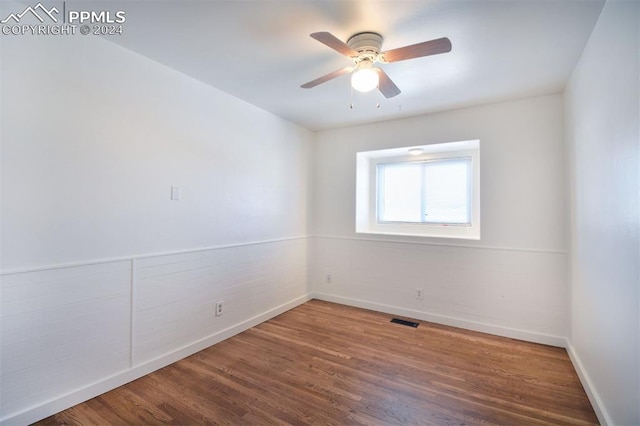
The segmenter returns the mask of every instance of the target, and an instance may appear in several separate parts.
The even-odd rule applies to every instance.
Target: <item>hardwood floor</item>
[[[348,424],[403,425],[498,424],[502,425],[545,424],[597,424],[597,419],[564,349],[535,344],[424,322],[417,329],[390,323],[391,315],[313,300],[245,332],[142,378],[41,421],[42,425],[73,424],[181,424],[248,424],[341,425]]]

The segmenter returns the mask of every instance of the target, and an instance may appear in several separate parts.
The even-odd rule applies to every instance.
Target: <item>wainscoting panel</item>
[[[333,237],[317,237],[313,243],[314,261],[312,280],[316,297],[332,301],[409,315],[428,320],[534,341],[562,346],[566,335],[566,308],[567,298],[565,253],[558,251],[547,251],[504,248],[439,245]],[[422,289],[422,299],[417,298],[417,289]]]
[[[0,410],[3,416],[23,410],[129,368],[131,261],[119,261],[109,263],[53,269],[7,275],[1,277],[1,321],[0,336],[2,343],[0,378],[1,383]]]
[[[5,271],[1,274],[1,310],[0,336],[2,347],[0,363],[0,424],[27,424],[48,416],[162,367],[251,327],[308,300],[307,261],[307,238],[301,237],[195,250],[169,254],[155,254],[115,260],[97,260],[90,263],[35,268],[31,270]],[[215,317],[214,308],[217,301],[223,301],[223,315]]]
[[[135,288],[134,364],[148,361],[189,343],[204,338],[218,330],[224,329],[298,297],[306,293],[306,240],[288,241],[164,256],[138,260]],[[218,317],[214,316],[217,301],[223,301],[223,315]]]

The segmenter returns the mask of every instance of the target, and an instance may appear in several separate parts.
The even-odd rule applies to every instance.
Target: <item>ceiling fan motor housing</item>
[[[347,45],[360,54],[359,57],[363,59],[367,57],[371,59],[375,58],[380,52],[381,46],[384,38],[379,34],[371,32],[364,32],[353,35],[347,42]]]

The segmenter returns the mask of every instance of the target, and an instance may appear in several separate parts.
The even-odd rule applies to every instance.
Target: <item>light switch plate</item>
[[[180,188],[176,186],[172,186],[171,189],[171,200],[180,200],[181,198],[181,192]]]

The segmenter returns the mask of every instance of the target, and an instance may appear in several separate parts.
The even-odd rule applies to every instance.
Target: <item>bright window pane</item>
[[[425,163],[424,178],[425,202],[425,214],[424,221],[428,223],[459,224],[470,224],[471,220],[470,201],[471,195],[470,180],[471,160],[464,158],[429,162]]]
[[[471,158],[456,158],[421,162],[390,163],[378,165],[378,221],[383,222],[398,222],[444,224],[463,224],[467,225],[471,223]]]
[[[378,220],[384,222],[421,222],[422,211],[421,206],[421,183],[422,165],[418,163],[397,163],[395,164],[384,164],[378,166],[379,191],[378,194]]]

